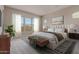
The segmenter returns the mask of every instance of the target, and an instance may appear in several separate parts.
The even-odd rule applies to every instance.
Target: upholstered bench
[[[50,42],[48,40],[44,39],[40,39],[36,41],[36,44],[41,47],[47,46],[46,45]]]
[[[42,47],[46,46],[49,42],[46,38],[34,36],[29,36],[29,38],[28,38],[30,42],[31,45],[35,45],[36,47],[36,45],[40,47]]]

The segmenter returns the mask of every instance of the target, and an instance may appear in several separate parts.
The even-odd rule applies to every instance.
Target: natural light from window
[[[22,32],[32,31],[33,29],[33,24],[31,23],[33,23],[31,18],[23,17],[22,18],[22,28],[21,26]]]
[[[39,18],[35,17],[34,20],[34,32],[38,32],[39,30]]]
[[[17,14],[13,14],[13,22],[14,28],[16,32],[17,33],[21,33],[21,15]]]

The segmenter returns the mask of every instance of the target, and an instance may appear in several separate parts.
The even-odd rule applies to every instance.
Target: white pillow
[[[61,33],[64,33],[64,29],[62,28],[57,28],[56,27],[55,32]]]
[[[50,29],[52,28],[48,28],[48,32],[55,32],[54,28]]]

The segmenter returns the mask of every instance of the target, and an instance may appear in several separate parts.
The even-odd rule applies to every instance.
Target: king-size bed
[[[48,45],[47,46],[48,48],[53,49],[54,49],[59,45],[65,41],[67,37],[66,34],[67,33],[60,34],[62,33],[49,32],[35,32],[37,33],[33,33],[33,34],[29,36],[29,39],[32,39],[34,37],[39,37],[35,40],[40,40],[38,39],[43,38],[49,41]]]
[[[50,31],[40,32],[35,32],[31,34],[28,38],[29,39],[33,39],[35,37],[39,37],[35,40],[39,40],[41,38],[48,40],[49,42],[46,46],[50,49],[54,50],[55,48],[56,50],[56,47],[63,43],[66,39],[67,41],[67,33],[66,33],[64,28],[64,31],[60,32],[58,28],[58,30],[59,32]]]

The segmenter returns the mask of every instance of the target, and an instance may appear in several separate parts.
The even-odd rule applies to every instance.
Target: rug
[[[46,47],[41,48],[37,46],[38,47],[34,47],[34,50],[35,48],[37,52],[41,54],[71,54],[75,45],[76,42],[71,40],[67,40],[60,45],[54,50],[52,50]]]

